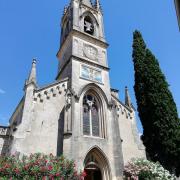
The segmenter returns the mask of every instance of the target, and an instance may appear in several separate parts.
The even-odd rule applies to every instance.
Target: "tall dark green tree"
[[[144,130],[142,138],[144,145],[145,145],[148,158],[154,161],[158,161],[166,168],[172,172],[175,170],[177,174],[180,166],[180,127],[180,122],[178,118],[177,108],[165,77],[162,72],[159,65],[158,61],[149,49],[147,48],[145,43],[140,32],[136,31],[135,30],[133,38],[133,58],[135,74],[135,84],[134,88],[138,107],[139,116]]]

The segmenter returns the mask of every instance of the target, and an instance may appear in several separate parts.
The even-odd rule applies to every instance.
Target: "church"
[[[102,9],[99,0],[92,1],[90,0],[71,0],[68,6],[64,8],[64,12],[61,21],[61,34],[60,47],[57,56],[59,62],[57,75],[54,82],[45,86],[41,87],[37,84],[36,69],[36,60],[34,59],[32,63],[32,67],[28,78],[25,83],[23,96],[10,119],[10,125],[7,127],[0,127],[0,154],[5,155],[14,154],[21,158],[23,154],[28,155],[39,152],[46,154],[53,154],[59,156],[63,154],[68,158],[75,161],[79,170],[85,170],[87,174],[86,180],[122,180],[124,165],[133,158],[140,157],[146,157],[145,153],[145,149],[139,137],[135,117],[135,110],[131,102],[127,87],[125,90],[125,102],[119,101],[118,90],[110,87],[109,70],[107,56],[107,52],[108,44],[105,39],[103,17]]]

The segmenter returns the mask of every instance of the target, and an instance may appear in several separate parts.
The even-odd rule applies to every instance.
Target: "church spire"
[[[30,72],[28,80],[26,81],[26,85],[33,83],[36,87],[37,82],[36,79],[36,59],[33,59],[32,63],[32,67]]]
[[[132,107],[131,103],[131,99],[129,93],[127,85],[125,88],[125,105],[131,108]]]
[[[98,10],[102,10],[100,2],[100,0],[95,0],[95,8]]]

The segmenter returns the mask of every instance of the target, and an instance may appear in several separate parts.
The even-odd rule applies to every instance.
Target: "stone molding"
[[[37,101],[42,103],[45,100],[47,100],[62,94],[62,93],[67,91],[67,83],[68,79],[62,81],[60,81],[45,87],[38,90],[35,90],[34,93],[34,101],[38,102]]]
[[[126,117],[126,119],[133,119],[133,111],[131,110],[119,100],[115,97],[112,95],[112,98],[114,102],[113,104],[116,106],[116,109],[118,113],[118,117],[119,116],[119,112],[120,113]]]

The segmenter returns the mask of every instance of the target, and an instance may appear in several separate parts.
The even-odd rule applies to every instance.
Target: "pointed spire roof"
[[[68,9],[68,6],[65,6],[64,8],[63,15],[65,15]]]
[[[26,85],[31,84],[29,83],[34,83],[36,86],[37,81],[36,80],[36,59],[33,59],[32,63],[32,67],[30,72],[29,77],[26,83]]]
[[[82,3],[90,7],[92,7],[92,1],[90,0],[81,0]]]
[[[131,100],[128,89],[127,85],[125,88],[125,105],[131,108],[132,107]]]
[[[95,7],[97,10],[101,10],[102,12],[102,6],[101,8],[100,0],[95,0]]]

